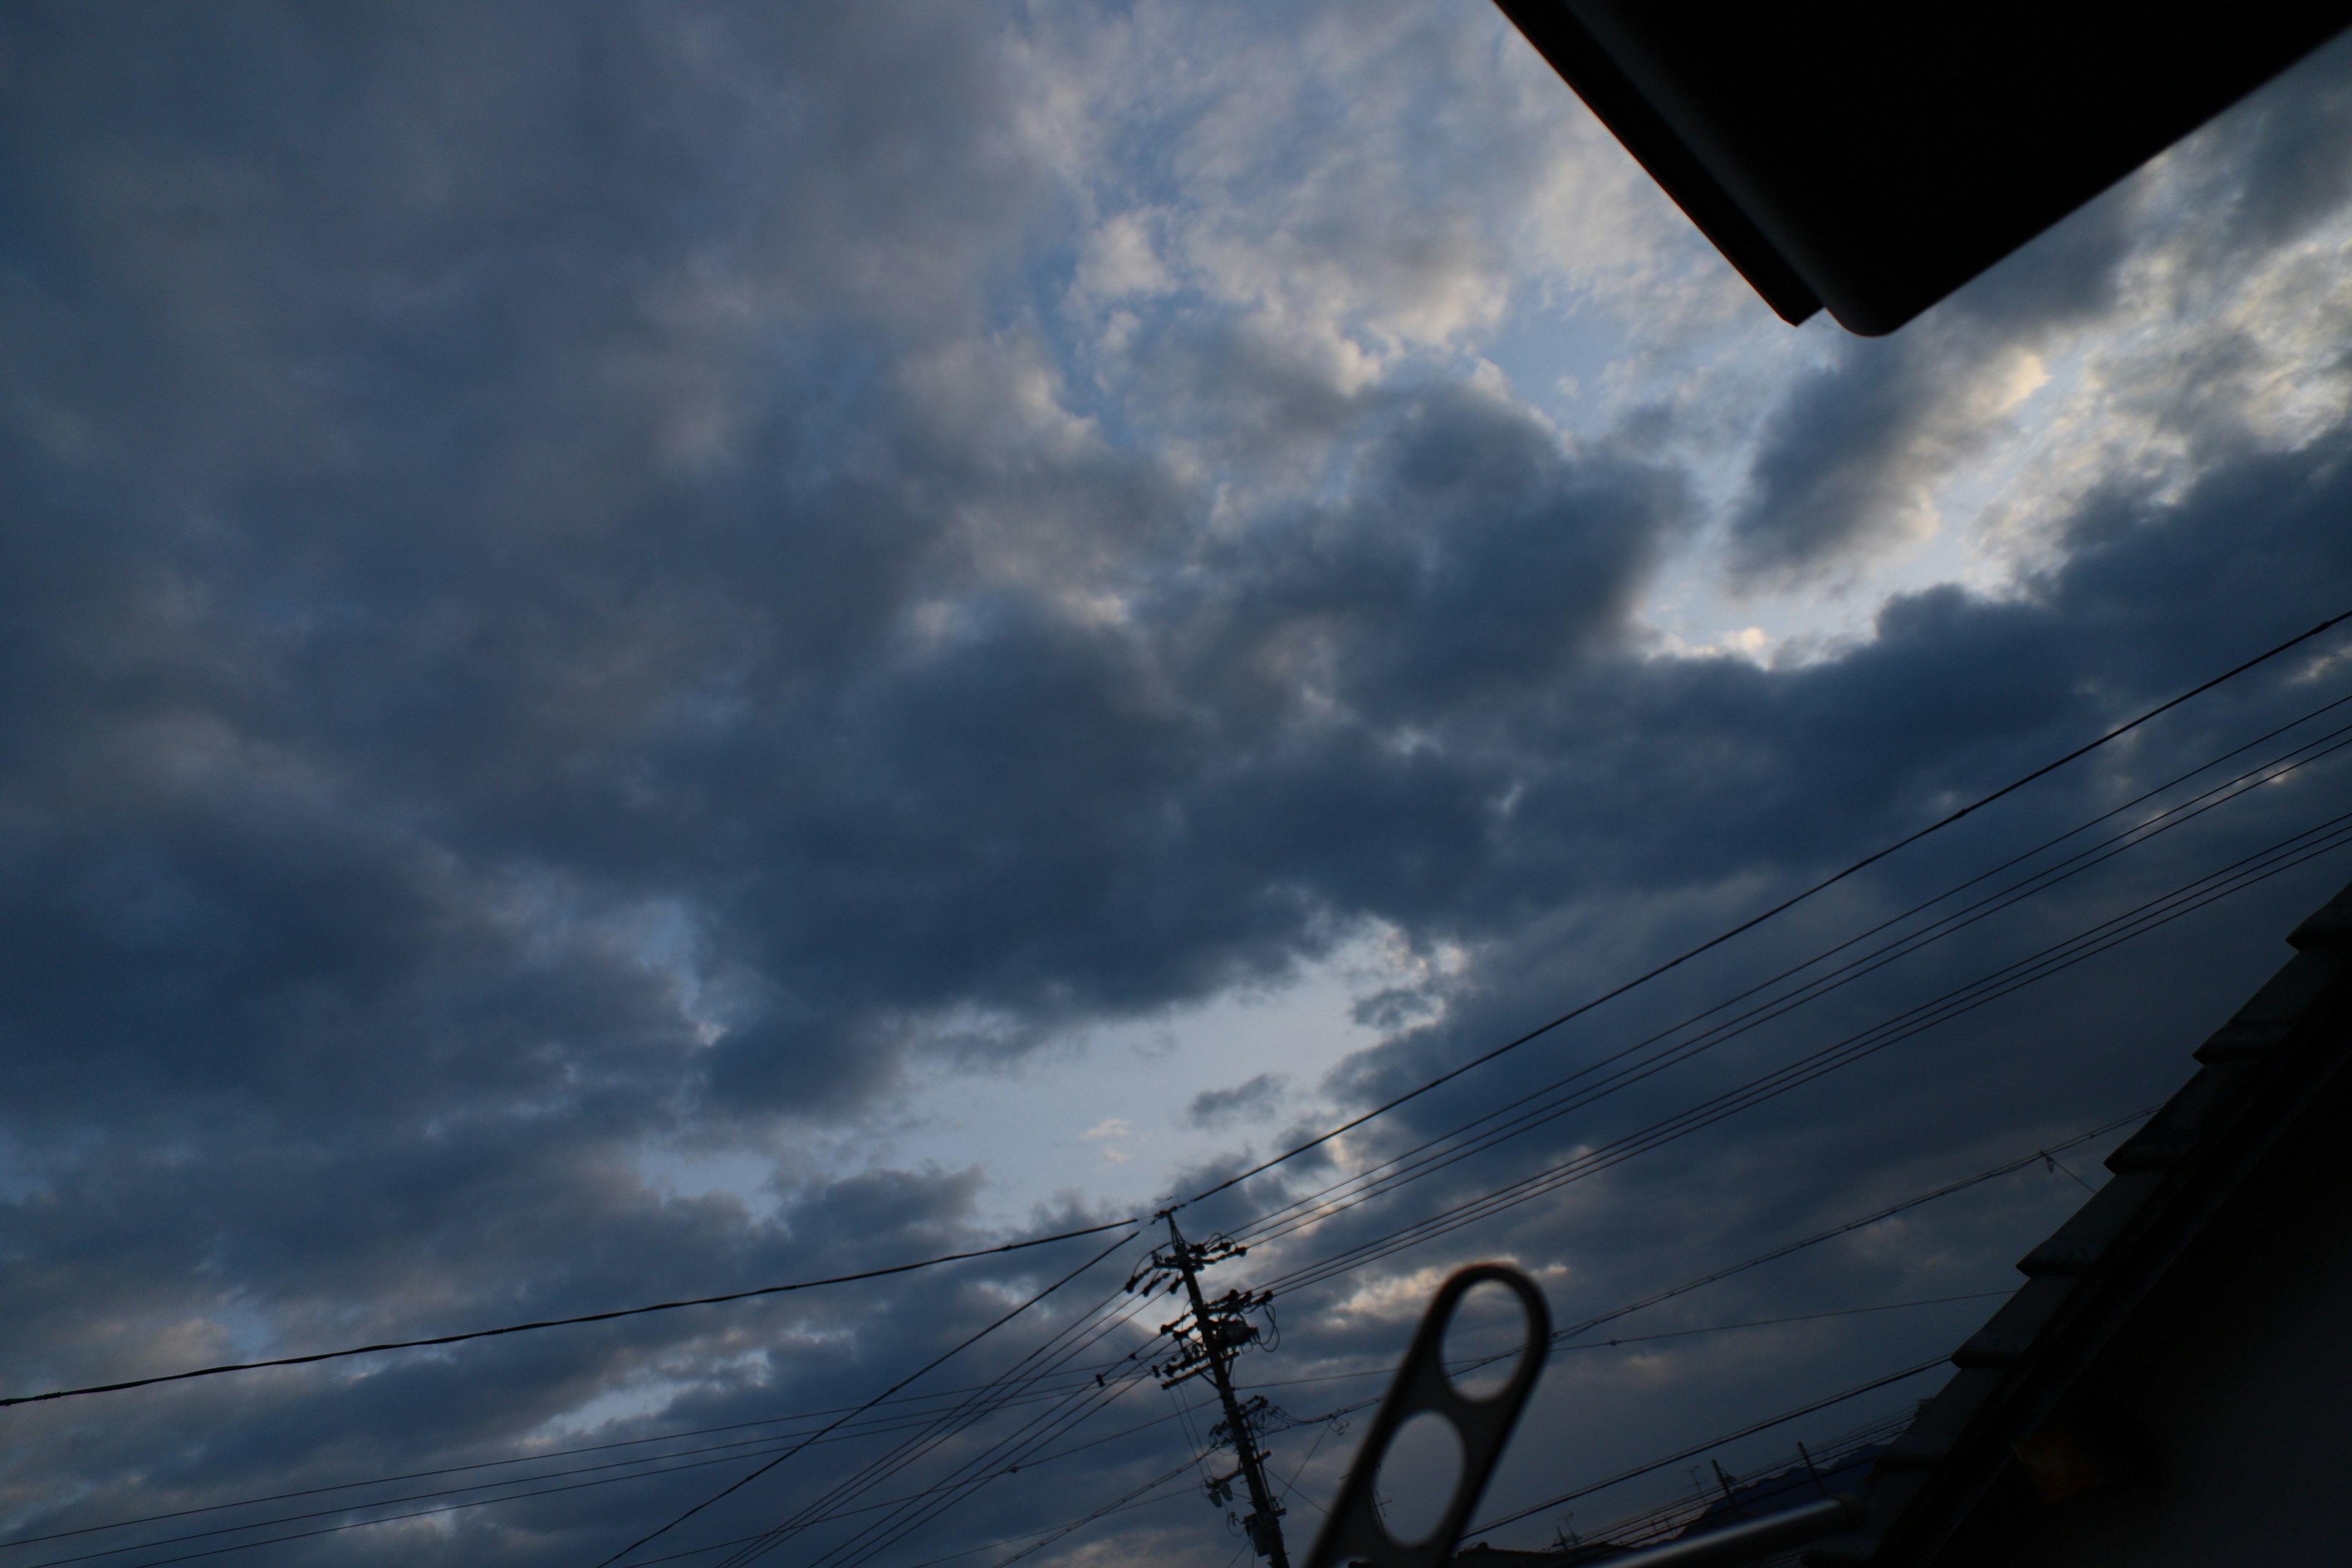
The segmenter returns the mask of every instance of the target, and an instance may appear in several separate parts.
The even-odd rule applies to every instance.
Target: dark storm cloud
[[[2057,331],[2095,318],[2114,307],[2117,270],[2129,256],[2125,193],[2110,192],[1962,289],[1913,331],[1884,340],[1839,339],[1823,365],[1798,377],[1766,421],[1730,528],[1734,570],[1754,583],[1800,581],[1921,531],[1932,489],[2010,429],[2018,392],[2007,385]]]
[[[2118,479],[2074,510],[2046,572],[2001,602],[1945,587],[1890,603],[1867,642],[1802,667],[1643,656],[1628,619],[1663,556],[1699,526],[1689,479],[1559,436],[1489,388],[1415,363],[1349,389],[1230,319],[1172,333],[1162,395],[1234,471],[1114,439],[1061,411],[1051,353],[1021,304],[1061,153],[999,16],[924,5],[887,10],[473,7],[340,16],[28,8],[11,14],[0,190],[0,930],[10,1390],[836,1272],[985,1241],[979,1171],[867,1169],[864,1114],[911,1078],[1285,974],[1378,921],[1416,955],[1465,943],[1464,967],[1367,1005],[1397,1037],[1339,1076],[1359,1101],[1401,1088],[2032,762],[2327,609],[2352,585],[2344,432],[2256,453],[2222,410],[2189,401],[2167,416],[2204,468],[2171,491]],[[911,1279],[902,1289],[667,1316],[338,1373],[190,1385],[152,1401],[15,1412],[8,1506],[43,1511],[91,1479],[78,1520],[507,1452],[575,1416],[597,1438],[854,1403],[1074,1264],[1082,1252]],[[1582,1301],[2020,1136],[2044,1137],[2111,1088],[2120,1044],[2037,1086],[2030,1111],[1889,1070],[1759,1117],[1754,1130],[1477,1237],[1567,1268]],[[1914,336],[1801,381],[1768,429],[1740,528],[1757,572],[1829,564],[2003,417],[1980,402],[2039,334],[2112,310],[2118,215],[2062,233]],[[598,1556],[694,1495],[700,1472],[656,1489],[301,1551],[473,1563]],[[2291,171],[2272,235],[2305,233],[2330,198],[2324,89],[2231,155]],[[1992,1206],[1944,1237],[1948,1257],[1852,1257],[1814,1282],[1895,1292],[1995,1263],[2017,1209]],[[1335,1307],[1348,1282],[1287,1320],[1304,1356],[1379,1352],[1398,1320]],[[1082,1462],[1064,1494],[1111,1495],[1167,1468],[1158,1435]],[[2182,961],[2132,1016],[2210,1004],[2242,977]],[[1273,1072],[1192,1101],[1194,1123],[1271,1115]],[[2008,1068],[2053,1050],[2054,1026],[1963,1038]],[[1671,1102],[1678,1079],[1557,1134],[1564,1145]],[[1481,1107],[1470,1086],[1399,1117],[1394,1140]],[[1025,1529],[1036,1498],[1003,1488],[963,1523]],[[824,1457],[745,1503],[772,1511],[839,1469]],[[1841,915],[1901,901],[1894,876],[1859,887]],[[1399,1217],[1368,1210],[1314,1237],[1332,1247]],[[1202,1508],[1163,1554],[1198,1557]],[[1313,485],[1283,466],[1322,441]]]
[[[845,327],[923,334],[970,311],[964,268],[1017,231],[1039,184],[1002,136],[1004,84],[959,13],[877,19],[450,11],[331,23],[255,8],[163,27],[150,13],[16,14],[0,305],[10,321],[5,724],[10,1235],[12,1316],[34,1337],[9,1373],[16,1388],[247,1353],[250,1345],[373,1336],[380,1324],[527,1315],[817,1270],[828,1256],[933,1247],[969,1233],[968,1176],[820,1183],[784,1150],[774,1215],[756,1220],[733,1198],[664,1200],[636,1162],[704,1092],[703,1041],[681,1009],[693,940],[644,890],[678,886],[668,837],[709,801],[669,794],[646,762],[877,643],[937,524],[867,467],[876,353]],[[189,1449],[198,1478],[302,1467],[398,1469],[440,1411],[512,1437],[709,1331],[650,1322],[642,1332],[376,1381],[344,1410],[209,1389],[165,1405],[157,1432],[208,1429],[241,1407],[277,1436]],[[798,1106],[854,1093],[888,1062],[835,983],[791,1045]],[[761,299],[706,298],[698,258],[750,255]],[[16,1503],[47,1502],[55,1481],[15,1445]],[[745,189],[775,221],[742,233]],[[122,1469],[157,1470],[123,1431]]]
[[[2241,457],[2169,500],[2118,489],[2078,515],[2070,559],[2019,603],[1988,603],[1948,588],[1892,602],[1870,642],[1831,662],[1778,673],[1727,661],[1614,672],[1645,725],[1559,740],[1545,754],[1607,760],[1528,787],[1516,811],[1513,869],[1535,882],[1592,875],[1605,894],[1557,900],[1555,921],[1521,926],[1448,989],[1452,1012],[1349,1064],[1346,1079],[1360,1100],[1378,1101],[1535,1022],[1734,917],[1956,805],[2264,643],[2343,609],[2352,595],[2352,545],[2340,522],[2352,505],[2352,438],[2341,430],[2300,453]],[[1987,1139],[2062,1105],[2086,1124],[2119,1079],[2159,1095],[2187,1074],[2187,1051],[2281,960],[2280,934],[2344,877],[2340,854],[2247,896],[2229,919],[2164,937],[2128,983],[2111,966],[1908,1048],[1946,1065],[1937,1073],[1864,1068],[1801,1107],[1762,1111],[1757,1131],[1684,1158],[1739,1161],[1792,1136],[1806,1149],[1767,1157],[1786,1174],[1759,1191],[1782,1194],[1809,1170],[1875,1164],[1911,1118]],[[1475,1092],[1458,1088],[1398,1113],[1422,1133],[1601,1053],[1809,952],[1822,931],[1848,930],[1899,908],[1988,851],[2069,826],[2341,689],[2302,681],[2296,659],[2221,702],[2183,711],[2131,750],[2083,763],[1955,837],[1875,871],[1829,901],[1840,913],[1803,917],[1721,973],[1704,968],[1527,1052]],[[2144,898],[2340,807],[2341,768],[2306,777],[2037,905],[2022,932],[1998,925],[1935,952],[1898,992],[1861,990],[1827,1009],[1857,1027],[1884,1007],[1963,982],[2013,942],[2051,939],[2126,893]],[[1739,1044],[1725,1062],[1574,1120],[1562,1142],[1628,1128],[1773,1058]],[[1719,1215],[1765,1232],[1778,1224],[1729,1200],[1719,1182],[1709,1188]],[[1684,1191],[1693,1173],[1672,1163],[1633,1181]],[[1840,1145],[1877,1148],[1874,1158],[1832,1154]]]
[[[1360,500],[1345,509],[1302,517],[1264,542],[1262,556],[1231,562],[1244,585],[1223,634],[1266,660],[1329,682],[1354,710],[1377,726],[1426,722],[1495,700],[1507,702],[1549,684],[1621,633],[1623,616],[1656,554],[1680,521],[1682,500],[1673,476],[1628,464],[1564,458],[1550,434],[1524,414],[1466,390],[1415,401],[1358,460]]]
[[[1446,1015],[1348,1063],[1338,1079],[1355,1103],[1379,1102],[1502,1041],[2247,653],[2352,604],[2351,437],[2340,428],[2300,452],[2237,456],[2176,497],[2119,483],[2076,514],[2067,560],[2011,603],[1942,589],[1890,603],[1871,641],[1812,667],[1768,671],[1736,660],[1616,667],[1569,690],[1526,767],[1507,843],[1474,899],[1482,908],[1543,907],[1544,917],[1504,925],[1461,976],[1432,987]],[[2287,955],[2282,934],[2352,870],[2340,852],[1713,1128],[1401,1257],[1391,1268],[1498,1254],[1546,1268],[1555,1313],[1571,1319],[1908,1194],[2168,1095],[2194,1068],[2189,1051]],[[1347,1249],[1637,1130],[2342,809],[2341,765],[2311,772],[1790,1016],[1423,1180],[1410,1196],[1336,1215],[1260,1263],[1267,1274]],[[1350,1158],[1361,1167],[1528,1094],[1905,906],[2344,689],[2300,655],[1871,872],[1802,914],[1384,1118]],[[1958,1340],[1975,1320],[1848,1342],[1837,1373],[1794,1343],[1777,1373],[1751,1354],[1702,1352],[1631,1388],[1563,1363],[1559,1414],[1537,1415],[1527,1494],[1706,1435]],[[2010,1258],[2082,1196],[2069,1177],[2039,1167],[2027,1178],[1676,1307],[1658,1328],[1808,1310],[1825,1300],[1895,1301],[2008,1286]],[[1291,1296],[1286,1322],[1318,1321],[1326,1355],[1402,1332],[1351,1301],[1379,1275],[1366,1270]],[[1193,1222],[1231,1226],[1339,1173],[1318,1166],[1222,1196]]]
[[[884,367],[843,325],[873,310],[875,335],[937,333],[974,258],[1015,228],[1033,178],[990,141],[921,130],[1002,119],[987,52],[937,18],[792,30],[789,65],[740,17],[667,32],[612,13],[542,54],[533,12],[325,28],[254,9],[193,40],[25,15],[47,68],[18,100],[7,304],[26,331],[4,463],[30,527],[11,541],[8,1035],[24,1176],[11,1229],[47,1266],[13,1276],[13,1313],[43,1347],[12,1374],[25,1387],[237,1353],[215,1317],[288,1343],[548,1311],[838,1268],[846,1249],[950,1247],[965,1210],[946,1177],[876,1207],[778,1152],[778,1212],[659,1197],[637,1164],[646,1146],[776,1113],[807,1124],[889,1084],[929,1014],[971,1005],[1024,1014],[1012,1047],[1061,1017],[1157,1005],[1282,966],[1368,908],[1415,920],[1482,848],[1484,773],[1390,744],[1355,718],[1295,731],[1295,692],[1262,667],[1233,721],[1204,700],[1241,678],[1202,628],[1235,602],[1139,590],[1136,622],[1082,624],[1044,585],[967,584],[971,511],[1015,513],[993,544],[1067,563],[1108,538],[1149,546],[1179,490],[1149,462],[1110,457],[1007,468],[984,409]],[[1443,392],[1401,408],[1345,500],[1301,526],[1353,565],[1330,593],[1288,559],[1233,579],[1336,649],[1350,703],[1378,710],[1543,680],[1608,634],[1650,552],[1659,477],[1565,462],[1520,414]],[[652,1323],[607,1350],[532,1353],[499,1379],[515,1434],[696,1331]],[[799,90],[677,115],[687,96],[642,75],[746,49]],[[761,148],[774,231],[737,232],[745,163]],[[152,125],[107,118],[115,69],[149,80]],[[184,61],[250,60],[234,105]],[[878,100],[811,87],[836,69],[893,83]],[[1450,624],[1456,607],[1499,590],[1512,602],[1476,629]],[[713,164],[692,153],[722,132],[751,147]],[[701,292],[708,255],[744,263]]]
[[[1952,358],[1914,336],[1859,350],[1843,343],[1832,363],[1802,378],[1768,422],[1741,509],[1731,524],[1738,564],[1750,577],[1790,577],[1840,558],[1884,535],[1919,508],[1918,489],[1990,441],[1983,421],[1950,410]]]
[[[1195,1096],[1184,1112],[1193,1124],[1207,1127],[1222,1127],[1238,1120],[1263,1120],[1272,1115],[1286,1089],[1287,1079],[1279,1074],[1259,1074],[1244,1082],[1226,1089],[1205,1090]]]

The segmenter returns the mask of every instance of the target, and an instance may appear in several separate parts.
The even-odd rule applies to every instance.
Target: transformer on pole
[[[1178,1344],[1175,1353],[1151,1369],[1166,1389],[1205,1375],[1216,1391],[1224,1415],[1211,1436],[1234,1450],[1237,1462],[1234,1471],[1210,1479],[1207,1489],[1213,1502],[1230,1502],[1236,1479],[1244,1485],[1250,1510],[1240,1521],[1256,1554],[1275,1568],[1290,1568],[1279,1521],[1285,1512],[1265,1476],[1265,1453],[1258,1445],[1255,1425],[1270,1409],[1263,1396],[1244,1404],[1234,1391],[1231,1363],[1242,1350],[1260,1338],[1260,1330],[1247,1314],[1271,1301],[1271,1292],[1231,1290],[1211,1301],[1198,1281],[1201,1270],[1244,1254],[1246,1249],[1220,1236],[1197,1244],[1184,1239],[1171,1212],[1166,1215],[1170,1237],[1128,1287],[1148,1292],[1165,1282],[1171,1292],[1181,1282],[1191,1310],[1162,1329]]]

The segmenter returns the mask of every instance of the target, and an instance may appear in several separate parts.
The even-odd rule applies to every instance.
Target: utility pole
[[[1213,1302],[1205,1298],[1197,1277],[1202,1269],[1244,1253],[1245,1249],[1221,1237],[1198,1244],[1185,1241],[1171,1212],[1166,1215],[1171,1240],[1155,1253],[1139,1279],[1147,1291],[1167,1275],[1179,1276],[1191,1303],[1191,1312],[1162,1329],[1178,1342],[1178,1352],[1152,1369],[1166,1388],[1205,1374],[1215,1388],[1225,1416],[1212,1436],[1223,1435],[1236,1452],[1237,1470],[1209,1481],[1210,1496],[1221,1503],[1230,1500],[1234,1479],[1244,1481],[1252,1510],[1241,1521],[1255,1552],[1274,1568],[1290,1568],[1279,1522],[1284,1511],[1267,1483],[1264,1468],[1267,1456],[1257,1445],[1251,1419],[1267,1408],[1263,1396],[1244,1405],[1234,1394],[1230,1369],[1233,1359],[1260,1333],[1245,1314],[1271,1300],[1270,1292],[1231,1290]]]

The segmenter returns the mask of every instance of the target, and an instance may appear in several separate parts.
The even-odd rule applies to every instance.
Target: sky
[[[2010,1265],[2105,1176],[2097,1160],[2287,952],[2283,933],[2343,883],[2352,635],[2315,637],[1635,990],[1257,1177],[1208,1189],[1579,1005],[2352,604],[2352,46],[2324,49],[1889,338],[1774,318],[1485,0],[208,5],[71,3],[0,11],[0,1394],[25,1394],[840,1275],[1132,1218],[1145,1226],[872,1281],[509,1337],[0,1409],[5,1560],[593,1567],[846,1412],[858,1412],[625,1561],[852,1563],[1233,1565],[1246,1548],[1202,1486],[1212,1412],[1145,1377],[1164,1308],[1121,1291],[1161,1209],[1249,1246],[1207,1282],[1275,1293],[1265,1343],[1243,1358],[1301,1549],[1423,1303],[1456,1264],[1515,1261],[1568,1325],[2101,1127],[2047,1160],[1617,1321],[1555,1356],[1478,1518],[1538,1509],[1492,1539],[1533,1547],[1693,1493],[1687,1462],[1547,1509],[1543,1501],[1948,1352],[2018,1279]],[[1901,1416],[1931,1373],[1707,1452],[1747,1475]]]

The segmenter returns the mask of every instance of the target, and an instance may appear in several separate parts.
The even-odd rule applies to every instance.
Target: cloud
[[[1195,1126],[1218,1129],[1238,1121],[1263,1121],[1274,1115],[1288,1084],[1283,1074],[1261,1073],[1242,1083],[1222,1089],[1203,1090],[1193,1098],[1185,1110],[1185,1118]]]
[[[1750,580],[1787,580],[1833,566],[1864,552],[1915,544],[1933,536],[1942,522],[1937,491],[1961,467],[1983,454],[2049,376],[2041,356],[2022,348],[1959,356],[1926,331],[1879,344],[1845,346],[1837,362],[1799,383],[1768,425],[1748,479],[1747,493],[1730,525],[1733,571]]]
[[[1378,931],[1419,979],[1349,1005],[1380,1038],[1324,1084],[1277,1060],[1151,1110],[1221,1173],[1232,1128],[1308,1133],[1506,1038],[2326,612],[2347,595],[2346,460],[2334,56],[1898,339],[1826,353],[1764,319],[1488,7],[1465,3],[1285,15],[1241,6],[509,9],[404,14],[26,12],[0,24],[21,79],[0,110],[0,984],[12,1094],[0,1120],[10,1391],[853,1271],[1005,1240],[1002,1168],[1040,1142],[1112,1148],[1137,1114],[1057,1133],[1054,1055],[1143,1018],[1292,979]],[[594,1443],[852,1407],[1079,1265],[1081,1242],[848,1289],[17,1413],[0,1501],[27,1531]],[[1463,1234],[1591,1305],[2166,1086],[2185,1068],[2167,1032],[2231,1000],[2329,870],[2324,861],[2159,948],[2111,993],[2093,973]],[[2320,696],[2264,678],[1895,865],[1703,970],[1412,1105],[1221,1203],[1299,1198],[1478,1114],[1963,875],[2013,834],[2056,829]],[[1309,1262],[1565,1159],[1795,1053],[1805,1019],[1741,1042],[1251,1250],[1250,1269]],[[278,1550],[518,1565],[602,1555],[698,1496],[703,1468]],[[2298,824],[2308,779],[1822,1005],[1840,1027]],[[1543,1416],[1570,1458],[1811,1386],[1901,1333],[1763,1358],[1573,1373],[1591,1430]],[[1866,597],[1863,633],[1799,661],[1664,654],[1642,616],[1693,574]],[[1754,1286],[1722,1310],[1977,1282],[2051,1205],[2030,1193]],[[1055,1523],[1175,1464],[1169,1423],[974,1491],[940,1550]],[[1394,1321],[1331,1318],[1335,1300],[1404,1301],[1449,1241],[1285,1296],[1287,1370],[1318,1376],[1393,1352]],[[1481,357],[1518,327],[1570,319],[1622,348],[1582,424],[1517,394]],[[974,1349],[936,1387],[964,1388],[1060,1332],[1110,1366],[1150,1337],[1085,1318],[1137,1259],[1118,1255]],[[1016,1066],[1036,1102],[969,1169],[927,1165],[904,1103]],[[1865,574],[1924,528],[2020,536],[2004,575],[1880,586]],[[877,1451],[828,1441],[711,1526],[763,1529]],[[1125,1558],[1216,1565],[1215,1510],[1170,1508]],[[2222,186],[2262,219],[2217,254],[2195,203]],[[1128,1211],[1087,1191],[1036,1197],[1039,1225],[1076,1228]]]
[[[2213,391],[2212,405],[2179,423],[2226,420],[2231,404],[2253,416],[2276,395],[2248,397],[2249,364],[2271,358],[2207,291],[2255,290],[2352,192],[2326,126],[2340,127],[2347,114],[2338,43],[2037,238],[1932,311],[1918,329],[1881,343],[1841,340],[1814,368],[1793,378],[1764,422],[1728,525],[1732,574],[1751,587],[1847,574],[1866,559],[1922,542],[1941,529],[1956,482],[2001,450],[2036,441],[2036,430],[2107,423],[2145,455],[2168,441],[2099,396],[2115,384],[2160,377],[2167,399],[2187,401]],[[2064,364],[2087,355],[2095,367],[2028,425],[2019,414]],[[2116,333],[2120,321],[2169,319],[2160,347],[2141,330]],[[2126,371],[2105,361],[2103,338],[2147,364]],[[2252,337],[2269,338],[2291,319],[2264,311]],[[2082,397],[2098,411],[2077,423],[2066,405]],[[2306,355],[2289,351],[2304,375],[2318,369]],[[2037,472],[2032,489],[2049,495],[2051,475]]]

